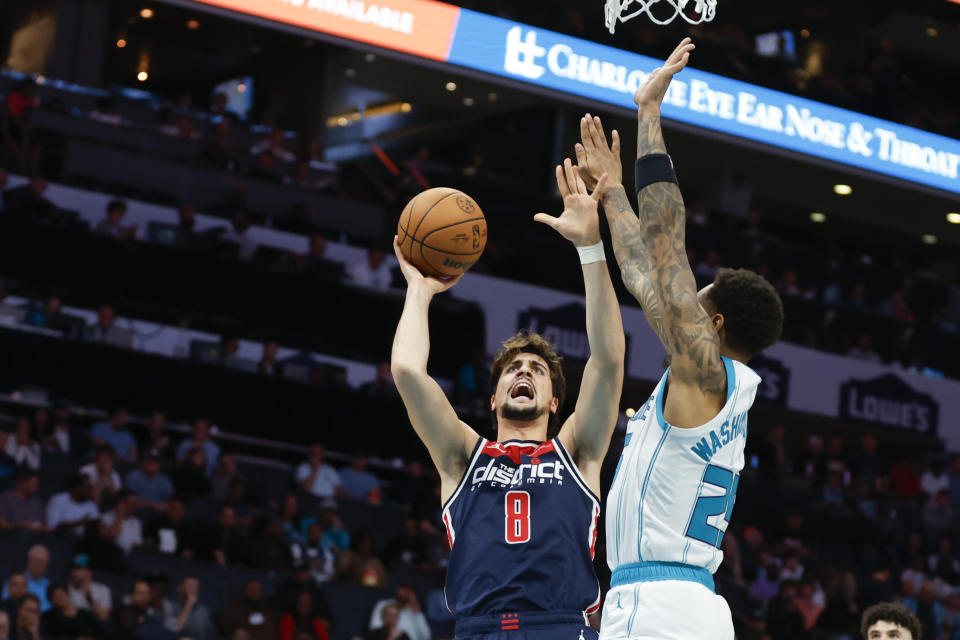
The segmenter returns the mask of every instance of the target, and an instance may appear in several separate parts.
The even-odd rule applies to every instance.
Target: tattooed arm
[[[727,382],[725,367],[721,358],[719,333],[698,299],[696,283],[687,258],[685,243],[685,211],[678,185],[670,182],[657,182],[644,187],[638,194],[640,244],[648,251],[650,283],[661,312],[662,327],[658,334],[671,358],[670,385],[663,416],[670,424],[680,427],[696,427],[712,419],[725,403]],[[685,66],[693,46],[686,38],[669,57],[663,68],[656,70],[636,92],[635,99],[638,106],[638,157],[666,152],[660,121],[660,105],[672,77]],[[625,240],[633,245],[639,244],[632,237]]]

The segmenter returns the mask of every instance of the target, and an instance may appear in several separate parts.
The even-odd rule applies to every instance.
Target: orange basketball
[[[445,277],[459,275],[472,267],[482,254],[487,240],[487,228],[484,214],[473,198],[456,189],[440,187],[423,191],[412,199],[404,208],[398,224],[398,242],[403,255],[425,275]]]

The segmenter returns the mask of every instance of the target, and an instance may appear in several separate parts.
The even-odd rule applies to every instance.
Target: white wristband
[[[587,264],[606,261],[602,240],[593,245],[585,247],[576,247],[580,257],[581,264]]]

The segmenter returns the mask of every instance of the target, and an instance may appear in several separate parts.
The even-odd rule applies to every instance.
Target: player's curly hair
[[[862,615],[860,630],[863,638],[867,640],[870,627],[881,621],[888,622],[902,627],[911,633],[913,640],[921,640],[922,626],[918,618],[906,607],[899,603],[884,602],[873,605],[867,608]]]
[[[524,329],[508,339],[502,342],[502,347],[495,356],[491,366],[490,389],[495,391],[500,378],[505,367],[520,353],[530,353],[540,356],[548,364],[552,386],[553,396],[558,398],[558,412],[550,415],[547,433],[548,439],[555,437],[559,432],[560,428],[559,409],[563,406],[566,389],[566,384],[562,366],[562,358],[555,350],[550,342],[543,335]],[[497,418],[495,410],[491,415],[493,427],[497,429]]]
[[[724,316],[724,325],[727,345],[751,358],[775,343],[781,337],[784,315],[782,301],[774,288],[766,279],[750,270],[724,268],[719,271],[707,295],[716,307],[716,311]]]

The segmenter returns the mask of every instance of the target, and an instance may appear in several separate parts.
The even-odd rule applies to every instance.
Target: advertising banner
[[[194,0],[199,3],[444,62],[619,107],[633,108],[632,93],[662,61],[657,59],[547,30],[430,0]],[[673,80],[664,100],[663,114],[668,119],[951,192],[960,194],[960,141],[822,103],[688,67]]]

